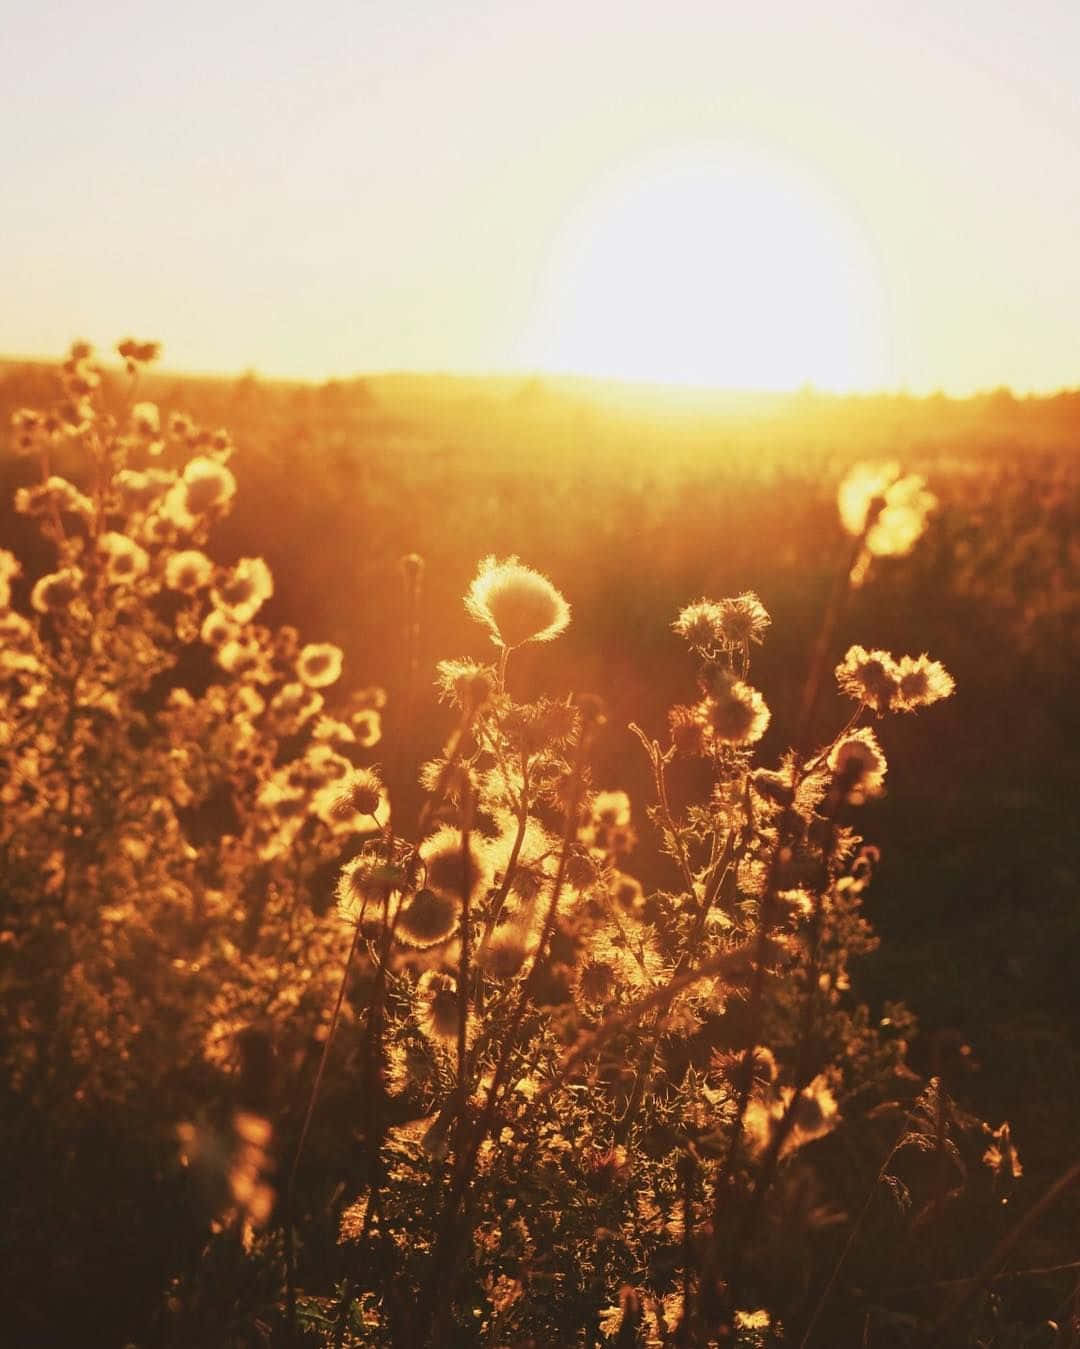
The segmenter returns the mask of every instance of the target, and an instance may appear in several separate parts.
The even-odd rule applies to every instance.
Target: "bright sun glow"
[[[892,377],[888,319],[878,264],[852,217],[805,177],[750,153],[693,148],[643,161],[606,179],[568,218],[552,246],[524,356],[535,367],[625,379],[747,389],[791,389],[806,382],[837,390],[880,387]]]

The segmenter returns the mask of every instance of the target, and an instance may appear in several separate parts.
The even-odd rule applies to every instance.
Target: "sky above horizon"
[[[4,24],[1,167],[5,201],[0,258],[0,354],[57,355],[78,335],[106,346],[127,334],[161,339],[169,368],[319,378],[388,370],[573,373],[730,388],[906,389],[960,394],[1008,383],[1019,392],[1080,386],[1080,8],[1073,0],[890,2],[778,0],[755,9],[723,0],[675,0],[661,7],[616,0],[437,4],[430,0],[163,6],[106,0],[87,10],[42,0],[20,5]]]

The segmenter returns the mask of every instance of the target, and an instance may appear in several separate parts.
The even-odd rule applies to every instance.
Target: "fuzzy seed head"
[[[565,630],[570,620],[570,608],[563,596],[544,575],[520,563],[515,555],[501,562],[490,556],[484,559],[465,597],[465,608],[471,616],[488,628],[493,644],[512,649],[529,642],[551,641]]]

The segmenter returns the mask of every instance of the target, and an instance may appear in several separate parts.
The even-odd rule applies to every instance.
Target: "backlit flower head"
[[[195,549],[188,549],[176,552],[169,556],[165,566],[165,583],[168,588],[192,595],[208,584],[213,574],[213,563],[202,551]]]
[[[470,615],[488,628],[493,642],[499,646],[512,649],[531,641],[551,641],[565,630],[570,620],[570,608],[563,596],[544,575],[520,563],[514,555],[500,563],[490,555],[482,561],[465,597],[465,606]]]
[[[712,653],[724,640],[722,607],[714,601],[703,599],[683,607],[672,626],[674,631],[685,639],[689,645],[703,654]]]
[[[868,728],[861,728],[845,735],[830,751],[827,762],[836,779],[843,784],[848,800],[857,804],[882,792],[886,770],[886,759],[873,731]]]
[[[757,595],[751,590],[732,598],[724,599],[720,605],[720,624],[722,634],[726,642],[733,646],[747,646],[752,642],[760,644],[771,621],[770,617]]]
[[[939,662],[931,661],[925,653],[918,657],[904,656],[899,661],[899,688],[895,705],[898,711],[913,711],[950,696],[956,687],[952,677]]]
[[[456,931],[461,911],[460,903],[452,894],[423,887],[413,895],[397,919],[397,931],[401,939],[416,947],[425,948],[445,942]]]
[[[427,884],[433,890],[450,894],[460,900],[464,885],[463,837],[461,831],[451,826],[445,825],[420,844],[419,854],[425,865]],[[488,862],[477,846],[477,839],[471,835],[469,849],[469,896],[473,899],[491,883]]]
[[[377,773],[368,767],[356,770],[343,781],[330,809],[331,816],[339,822],[350,823],[356,816],[367,817],[374,816],[380,805],[383,793],[383,785]]]
[[[460,1007],[455,979],[439,971],[429,970],[420,975],[417,986],[416,1016],[421,1029],[429,1038],[452,1043],[457,1039]]]
[[[217,607],[239,624],[247,623],[252,619],[264,603],[273,593],[273,578],[268,566],[262,558],[242,558],[213,590],[212,597]]]
[[[112,530],[101,535],[98,540],[98,546],[106,559],[106,579],[111,584],[121,584],[128,583],[146,574],[149,568],[149,557],[144,549],[124,534]]]
[[[713,736],[716,740],[735,745],[750,745],[761,739],[770,722],[770,712],[761,694],[756,689],[722,671],[713,681],[710,693],[704,702],[704,713]]]
[[[303,647],[297,660],[296,671],[301,682],[311,688],[321,688],[334,684],[341,675],[343,664],[343,653],[339,647],[329,643],[309,644]]]
[[[835,671],[838,684],[842,692],[881,714],[895,707],[899,693],[900,668],[890,653],[880,650],[867,650],[860,645],[852,645]]]

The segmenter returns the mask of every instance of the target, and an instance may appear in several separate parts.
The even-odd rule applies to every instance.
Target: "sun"
[[[752,153],[714,148],[688,147],[642,160],[609,173],[569,211],[549,249],[523,351],[526,363],[540,369],[643,381],[737,389],[789,389],[808,384],[842,391],[890,384],[888,305],[872,243],[859,231],[856,213],[837,202],[808,174]]]

